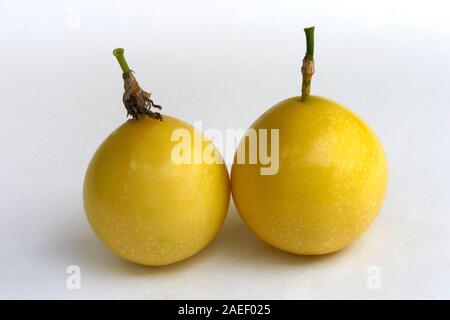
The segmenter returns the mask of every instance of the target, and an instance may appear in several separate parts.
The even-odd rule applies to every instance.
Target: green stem
[[[124,74],[129,73],[130,71],[130,69],[124,56],[124,49],[122,48],[117,48],[113,50],[113,54],[116,58]]]
[[[304,29],[306,37],[306,53],[303,62],[301,70],[302,74],[302,94],[301,98],[304,102],[310,95],[311,87],[311,80],[313,75],[315,71],[314,66],[314,27],[310,27]]]
[[[305,58],[309,59],[313,59],[314,51],[314,26],[312,27],[306,28],[304,29],[306,37],[306,51]]]

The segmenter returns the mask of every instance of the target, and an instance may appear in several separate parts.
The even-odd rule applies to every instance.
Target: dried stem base
[[[124,83],[124,87],[125,91],[123,97],[123,102],[126,108],[128,113],[127,115],[131,115],[133,119],[138,119],[145,115],[158,120],[163,121],[162,117],[160,113],[151,110],[152,107],[161,110],[161,106],[154,104],[150,97],[151,93],[144,91],[139,85],[132,71],[128,72],[123,74]]]

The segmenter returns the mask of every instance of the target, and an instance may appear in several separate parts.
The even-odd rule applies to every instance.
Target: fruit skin
[[[202,249],[216,236],[226,216],[230,195],[229,179],[227,170],[224,164],[174,164],[171,160],[172,147],[178,143],[170,140],[173,130],[183,128],[189,131],[192,137],[195,129],[190,125],[169,116],[165,116],[162,122],[147,117],[137,120],[129,120],[113,132],[100,146],[91,160],[85,177],[84,188],[84,206],[87,217],[93,229],[100,239],[118,255],[130,261],[140,264],[153,266],[166,265],[188,258]],[[192,146],[191,153],[197,152]]]
[[[377,138],[363,120],[344,107],[327,99],[315,96],[309,96],[303,101],[298,96],[283,101],[274,106],[257,119],[251,128],[258,129],[279,129],[279,172],[274,175],[260,175],[260,164],[233,164],[231,175],[232,194],[238,212],[250,229],[259,237],[272,246],[291,253],[307,255],[318,255],[334,252],[347,246],[366,230],[377,214],[382,204],[387,185],[387,162],[382,146]]]

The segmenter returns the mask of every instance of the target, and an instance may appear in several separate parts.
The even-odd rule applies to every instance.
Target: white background
[[[0,1],[0,116],[0,298],[163,298],[450,298],[450,6],[444,1],[190,1]],[[121,72],[111,52],[116,47],[124,47],[129,62],[142,86],[152,92],[154,101],[164,107],[164,112],[190,122],[201,120],[204,128],[246,128],[272,104],[300,92],[300,65],[305,49],[303,26],[316,25],[316,71],[312,86],[313,93],[339,101],[363,117],[377,133],[387,152],[390,170],[389,190],[380,216],[361,239],[342,252],[317,258],[296,256],[277,251],[259,241],[243,224],[233,207],[220,234],[207,248],[193,258],[168,267],[148,268],[132,264],[118,258],[97,239],[89,227],[82,208],[82,183],[87,164],[101,141],[115,128],[125,121],[125,111],[121,103],[122,85]],[[66,267],[77,264],[82,269],[81,290],[67,290]],[[366,285],[371,265],[379,268],[381,282],[378,291]],[[224,150],[227,160],[231,159],[231,152]]]

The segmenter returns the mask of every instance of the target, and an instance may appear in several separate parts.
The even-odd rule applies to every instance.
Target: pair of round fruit
[[[378,213],[384,197],[387,183],[387,163],[381,144],[362,119],[341,105],[324,98],[309,95],[311,78],[314,71],[313,48],[313,28],[306,28],[307,52],[303,61],[302,96],[285,100],[272,107],[254,122],[250,129],[279,129],[279,148],[278,171],[274,174],[262,175],[261,168],[267,166],[258,159],[256,164],[235,162],[232,167],[230,184],[228,172],[212,142],[203,137],[203,149],[190,144],[182,162],[174,161],[173,133],[182,130],[192,137],[202,134],[188,124],[175,118],[157,113],[151,108],[159,108],[150,98],[150,94],[141,89],[124,59],[123,49],[116,49],[114,53],[122,69],[125,86],[123,101],[132,118],[117,129],[102,143],[89,164],[84,182],[84,206],[89,222],[100,239],[118,255],[135,263],[153,266],[172,264],[194,255],[207,245],[219,232],[228,211],[230,187],[237,210],[248,227],[260,238],[272,246],[291,253],[306,255],[320,255],[343,249],[365,231]],[[215,154],[218,161],[205,161],[203,153],[206,148]],[[243,138],[240,147],[248,153],[249,146]]]

